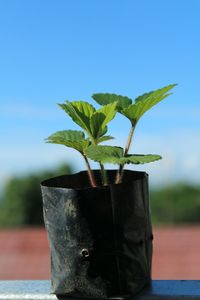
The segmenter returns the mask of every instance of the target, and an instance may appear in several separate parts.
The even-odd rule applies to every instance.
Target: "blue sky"
[[[200,4],[199,0],[188,1],[184,0],[142,0],[138,1],[130,0],[121,1],[117,0],[70,0],[41,0],[5,0],[0,2],[0,115],[1,157],[0,179],[1,185],[14,174],[19,174],[52,167],[61,162],[74,162],[76,170],[84,169],[84,165],[78,154],[61,146],[44,144],[43,139],[55,131],[66,129],[78,129],[56,104],[67,100],[85,100],[94,103],[90,96],[95,92],[113,92],[134,98],[143,93],[173,83],[179,83],[172,95],[150,111],[142,118],[136,130],[132,151],[136,153],[157,153],[163,156],[163,161],[135,168],[149,172],[153,184],[184,180],[199,183],[200,179],[200,143],[199,139],[200,123],[200,105],[198,88],[200,83]],[[116,137],[116,144],[124,145],[130,124],[119,116],[110,126],[110,133]]]

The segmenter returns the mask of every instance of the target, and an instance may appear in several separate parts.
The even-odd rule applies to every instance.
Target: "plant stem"
[[[121,173],[123,169],[123,165],[119,165],[119,168],[116,175],[115,183],[117,184],[121,183]]]
[[[91,186],[93,187],[97,187],[97,186],[93,172],[90,167],[89,161],[88,161],[87,157],[83,154],[82,154],[85,161],[87,167],[88,175],[90,182]]]
[[[102,163],[99,163],[101,170],[102,182],[104,186],[107,186],[108,184],[108,180],[106,170],[105,171],[104,167]]]
[[[136,124],[135,124],[131,126],[131,128],[128,138],[125,148],[124,152],[124,156],[126,156],[128,154],[132,140],[134,131],[135,129]],[[122,182],[123,175],[124,169],[124,165],[121,164],[119,167],[119,169],[117,173],[115,183],[118,184]]]
[[[102,163],[99,163],[100,167],[102,182],[102,183],[104,186],[108,185],[108,183],[107,174],[105,169]],[[96,146],[98,145],[97,140],[95,140],[91,135],[92,144]]]
[[[133,135],[135,128],[135,124],[134,126],[132,125],[129,135],[127,143],[125,149],[124,156],[127,155],[130,148],[130,147],[132,140]]]

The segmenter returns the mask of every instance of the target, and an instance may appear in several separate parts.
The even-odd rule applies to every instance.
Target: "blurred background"
[[[50,277],[50,265],[49,250],[42,215],[42,203],[40,191],[40,181],[57,175],[70,173],[85,169],[84,163],[78,153],[58,145],[45,144],[43,140],[55,131],[66,129],[79,129],[57,105],[67,100],[85,100],[98,107],[91,98],[92,93],[103,92],[116,93],[134,98],[144,93],[172,83],[178,83],[171,96],[160,103],[142,117],[136,129],[132,149],[134,153],[152,153],[159,154],[163,157],[162,161],[132,168],[148,172],[150,177],[150,194],[154,233],[153,279],[200,279],[200,273],[200,156],[200,104],[198,92],[200,76],[200,38],[200,1],[170,0],[111,1],[73,0],[33,0],[2,0],[0,4],[0,71],[0,134],[1,138],[0,157],[0,279],[46,279]],[[129,128],[129,122],[119,116],[109,126],[109,133],[116,138],[111,144],[125,146]],[[92,168],[97,166],[92,162]]]

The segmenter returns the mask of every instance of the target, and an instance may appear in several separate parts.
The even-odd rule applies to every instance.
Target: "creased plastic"
[[[41,185],[43,198],[44,219],[49,241],[51,253],[51,263],[52,293],[77,297],[91,297],[96,298],[119,297],[125,298],[136,294],[149,284],[151,279],[152,243],[152,230],[149,205],[148,176],[145,172],[125,171],[122,184],[114,184],[115,171],[108,170],[109,186],[103,187],[91,188],[86,171],[71,175],[61,176],[44,181]],[[95,177],[101,182],[99,172],[95,171]]]

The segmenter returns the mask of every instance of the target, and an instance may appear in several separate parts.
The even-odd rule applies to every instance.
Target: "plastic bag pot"
[[[108,170],[109,186],[92,188],[90,186],[87,173],[85,171],[72,175],[61,176],[44,181],[41,185],[43,198],[44,218],[51,250],[51,263],[52,293],[59,295],[67,295],[81,297],[105,298],[110,297],[128,297],[136,294],[149,284],[151,279],[152,239],[152,230],[150,218],[148,186],[148,175],[143,172],[125,171],[122,184],[114,184],[116,171]],[[95,176],[100,184],[100,175],[98,171],[94,171]]]

